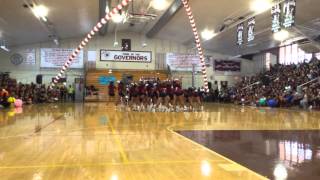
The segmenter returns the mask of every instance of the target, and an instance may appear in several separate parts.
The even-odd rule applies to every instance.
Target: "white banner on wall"
[[[95,62],[96,60],[96,55],[97,57],[96,52],[97,51],[88,51],[87,55],[88,53],[88,61],[91,62]]]
[[[100,53],[100,60],[103,61],[108,61],[127,62],[137,62],[150,63],[152,60],[152,52],[150,51],[124,51],[106,50],[101,50]]]
[[[198,55],[194,54],[190,54],[172,53],[167,53],[166,56],[166,61],[168,66],[174,71],[192,71],[193,64],[195,67],[196,71],[197,71],[201,70],[200,65],[200,58]]]
[[[66,60],[68,60],[70,55],[73,51],[75,49],[70,49],[52,48],[41,48],[41,57],[40,55],[41,61],[41,67],[44,68],[59,68],[65,64]],[[70,68],[83,68],[83,51],[80,51],[77,57],[72,61],[72,66],[71,64]]]

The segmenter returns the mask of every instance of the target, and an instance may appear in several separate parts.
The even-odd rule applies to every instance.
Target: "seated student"
[[[1,104],[4,108],[8,108],[10,105],[10,103],[8,101],[9,94],[8,91],[5,90],[7,89],[1,88],[0,95],[0,106]]]
[[[0,93],[0,97],[7,96],[9,96],[9,94],[7,90],[3,87],[1,87],[0,90],[1,90]]]
[[[308,95],[306,94],[304,94],[304,98],[300,101],[300,106],[305,109],[309,108],[308,107]]]

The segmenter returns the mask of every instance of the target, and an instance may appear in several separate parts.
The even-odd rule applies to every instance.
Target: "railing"
[[[241,89],[243,90],[249,88],[253,86],[261,83],[260,81],[253,83]]]
[[[305,83],[298,86],[296,87],[299,88],[300,88],[304,86],[314,82],[315,81],[319,80],[318,83],[320,81],[320,77],[318,77]]]

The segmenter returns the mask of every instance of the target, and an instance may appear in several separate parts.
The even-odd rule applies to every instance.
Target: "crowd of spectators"
[[[299,106],[305,108],[320,108],[320,86],[319,82],[320,72],[320,61],[315,59],[307,63],[305,62],[300,64],[284,65],[278,64],[270,68],[270,70],[251,77],[243,77],[241,81],[237,84],[235,88],[228,89],[226,93],[231,102],[238,104],[258,106],[285,107]]]
[[[63,102],[68,101],[74,101],[74,89],[72,86],[66,87],[65,85],[57,86],[51,88],[43,84],[36,84],[32,83],[28,84],[19,83],[14,79],[10,78],[9,74],[3,72],[0,76],[0,101],[1,105],[6,106],[7,104],[6,102],[9,97],[13,97],[16,99],[21,99],[24,104],[47,103],[57,102],[59,101]]]
[[[287,107],[298,106],[305,108],[320,109],[320,61],[316,59],[299,64],[284,65],[278,64],[271,67],[269,71],[263,72],[251,77],[243,77],[239,83],[234,87],[231,88],[223,87],[218,90],[217,87],[210,89],[210,92],[205,94],[203,99],[208,102],[229,102],[241,105],[261,106],[280,107]],[[17,83],[17,81],[10,78],[8,74],[1,73],[0,76],[0,103],[5,102],[8,97],[13,97],[17,99],[20,99],[26,104],[66,101],[74,101],[74,88],[71,86],[67,87],[63,85],[58,87],[50,88],[48,86],[35,84],[34,83],[28,84]],[[99,90],[93,86],[86,87],[86,95],[97,95]]]

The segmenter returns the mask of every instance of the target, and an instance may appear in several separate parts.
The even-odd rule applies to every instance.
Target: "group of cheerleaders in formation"
[[[171,112],[194,111],[203,111],[203,105],[202,103],[205,91],[203,88],[194,88],[182,89],[181,81],[177,80],[172,80],[162,81],[158,80],[150,81],[151,80],[145,81],[141,80],[137,83],[133,82],[125,83],[121,81],[117,83],[117,87],[112,83],[110,83],[109,88],[109,96],[114,98],[116,90],[118,93],[118,98],[117,105],[129,107],[131,110],[136,111],[159,112]]]

